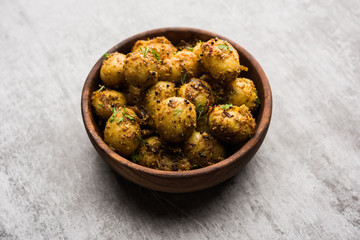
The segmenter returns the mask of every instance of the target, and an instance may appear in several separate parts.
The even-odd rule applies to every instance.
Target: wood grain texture
[[[0,33],[1,65],[0,78],[0,239],[251,239],[359,239],[360,233],[360,156],[360,113],[358,105],[360,101],[360,2],[355,0],[341,1],[239,1],[235,0],[223,1],[153,1],[149,7],[149,1],[43,1],[5,0],[0,2]],[[272,120],[266,139],[252,161],[234,177],[220,185],[205,191],[185,194],[169,194],[146,190],[121,178],[98,156],[85,133],[79,107],[83,82],[96,60],[112,46],[123,39],[145,30],[169,26],[186,26],[204,29],[223,35],[245,47],[261,64],[271,84],[274,102]]]

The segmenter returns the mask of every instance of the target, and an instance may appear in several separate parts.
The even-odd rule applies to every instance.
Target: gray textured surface
[[[156,1],[20,1],[0,0],[0,80],[0,239],[271,239],[360,239],[360,110],[360,2],[356,0],[340,1]],[[273,90],[274,105],[272,124],[263,145],[252,161],[234,178],[212,189],[192,194],[167,194],[150,191],[129,183],[114,173],[96,153],[86,135],[80,113],[80,95],[84,80],[96,60],[107,50],[121,40],[142,31],[165,26],[186,26],[206,29],[228,37],[243,46],[257,58],[267,74]]]

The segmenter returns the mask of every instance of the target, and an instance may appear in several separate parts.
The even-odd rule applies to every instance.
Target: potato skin
[[[214,102],[214,98],[211,87],[208,83],[202,80],[196,78],[192,78],[189,82],[182,85],[178,91],[178,96],[187,99],[195,105],[198,113],[199,113],[200,109],[203,116],[207,111],[209,106],[211,106]]]
[[[154,116],[156,128],[161,137],[166,141],[171,142],[180,142],[186,140],[192,133],[196,126],[196,115],[195,106],[189,101],[183,98],[175,97],[170,97],[160,102],[156,111],[155,118]]]
[[[119,108],[117,113],[112,115],[108,120],[105,127],[104,134],[104,140],[109,146],[111,148],[118,152],[122,156],[126,157],[131,155],[137,148],[139,144],[139,140],[141,136],[141,131],[140,126],[138,122],[139,120],[134,111],[128,108]]]
[[[150,115],[154,115],[158,105],[161,101],[170,97],[172,97],[176,96],[177,90],[174,83],[170,82],[160,81],[154,85],[147,90],[143,101],[145,109],[147,110]]]
[[[152,50],[153,48],[160,56],[164,57],[161,55],[167,55],[167,56],[174,52],[178,51],[177,50],[170,41],[166,38],[162,36],[161,37],[157,37],[152,39],[142,40],[138,40],[134,45],[132,49],[133,52],[144,52],[146,47]]]
[[[215,107],[212,111],[209,116],[209,126],[211,131],[213,135],[224,142],[234,144],[242,142],[246,140],[255,134],[256,129],[256,125],[255,120],[250,112],[248,107],[244,105],[240,106],[232,106],[227,109],[226,105],[220,105]]]
[[[202,44],[201,49],[201,61],[202,65],[206,71],[210,73],[214,78],[220,81],[224,81],[228,82],[234,80],[239,74],[241,69],[240,65],[238,52],[234,49],[232,45],[226,41],[214,38]]]
[[[136,155],[135,159],[138,164],[151,168],[162,170],[173,171],[177,171],[190,170],[191,165],[188,159],[184,158],[183,159],[179,159],[173,156],[167,152],[167,147],[164,143],[160,138],[156,136],[152,136],[144,140],[144,143],[140,145],[137,151],[136,150]]]
[[[125,61],[124,69],[126,82],[130,85],[140,88],[146,88],[154,84],[158,81],[159,62],[150,51],[145,55],[140,52],[132,52],[127,55]]]
[[[201,132],[194,131],[190,138],[186,140],[185,144],[184,151],[186,155],[189,159],[192,165],[196,165],[199,167],[205,167],[216,163],[224,159],[226,155],[226,151],[220,142],[208,133],[204,132],[200,133]]]
[[[244,104],[248,107],[250,111],[254,111],[257,108],[259,101],[256,88],[254,84],[250,79],[242,78],[238,78],[229,84],[229,96],[228,98],[230,103],[234,104],[232,105],[240,106]]]
[[[125,106],[127,102],[125,96],[121,93],[117,91],[109,89],[101,90],[101,92],[99,88],[99,90],[93,92],[91,99],[91,103],[94,109],[95,113],[95,114],[104,119],[108,119],[112,114],[112,108],[119,108]]]
[[[109,55],[103,62],[102,66],[100,70],[100,77],[106,87],[117,89],[122,87],[125,83],[124,62],[124,61],[126,57],[123,53],[114,52]]]
[[[181,82],[181,80],[185,81],[190,79],[193,77],[198,77],[201,73],[201,66],[196,55],[191,51],[185,49],[174,54],[170,54],[169,58],[164,59],[163,63],[160,66],[159,79],[162,81],[168,81],[172,82],[177,83]]]

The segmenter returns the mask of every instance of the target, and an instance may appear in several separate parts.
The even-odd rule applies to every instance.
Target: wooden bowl
[[[137,184],[150,189],[166,192],[190,192],[200,190],[214,186],[228,179],[233,176],[248,163],[257,151],[265,138],[270,122],[272,110],[272,100],[271,89],[267,78],[263,70],[257,61],[246,50],[236,43],[220,35],[199,29],[187,28],[162,28],[141,33],[126,39],[115,46],[107,52],[110,53],[117,51],[125,54],[131,51],[131,48],[137,40],[151,38],[158,36],[166,36],[175,46],[181,40],[189,41],[195,39],[206,41],[212,38],[216,37],[229,41],[238,52],[240,57],[240,63],[249,68],[249,72],[242,72],[240,76],[246,77],[253,80],[258,92],[261,104],[255,115],[257,126],[257,130],[254,136],[236,150],[232,155],[220,162],[211,166],[194,170],[177,172],[173,171],[165,171],[148,168],[134,163],[124,158],[109,148],[102,138],[103,135],[96,121],[90,102],[92,92],[97,89],[101,81],[99,75],[100,69],[104,58],[102,55],[91,70],[85,82],[82,93],[81,105],[83,121],[88,135],[93,145],[102,158],[119,174],[129,180]]]

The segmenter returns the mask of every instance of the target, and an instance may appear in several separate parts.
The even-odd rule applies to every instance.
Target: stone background
[[[249,1],[226,0],[214,1],[129,1],[71,0],[53,1],[0,0],[0,7],[0,188],[0,239],[246,239],[360,239],[360,233],[360,89],[360,2],[355,0]],[[273,93],[273,118],[267,137],[252,161],[237,175],[223,184],[201,192],[182,194],[169,194],[151,191],[132,184],[115,174],[97,154],[87,137],[81,118],[80,99],[83,83],[92,66],[103,53],[122,40],[137,33],[150,29],[171,26],[182,26],[206,29],[228,37],[246,48],[261,64],[269,79]]]

